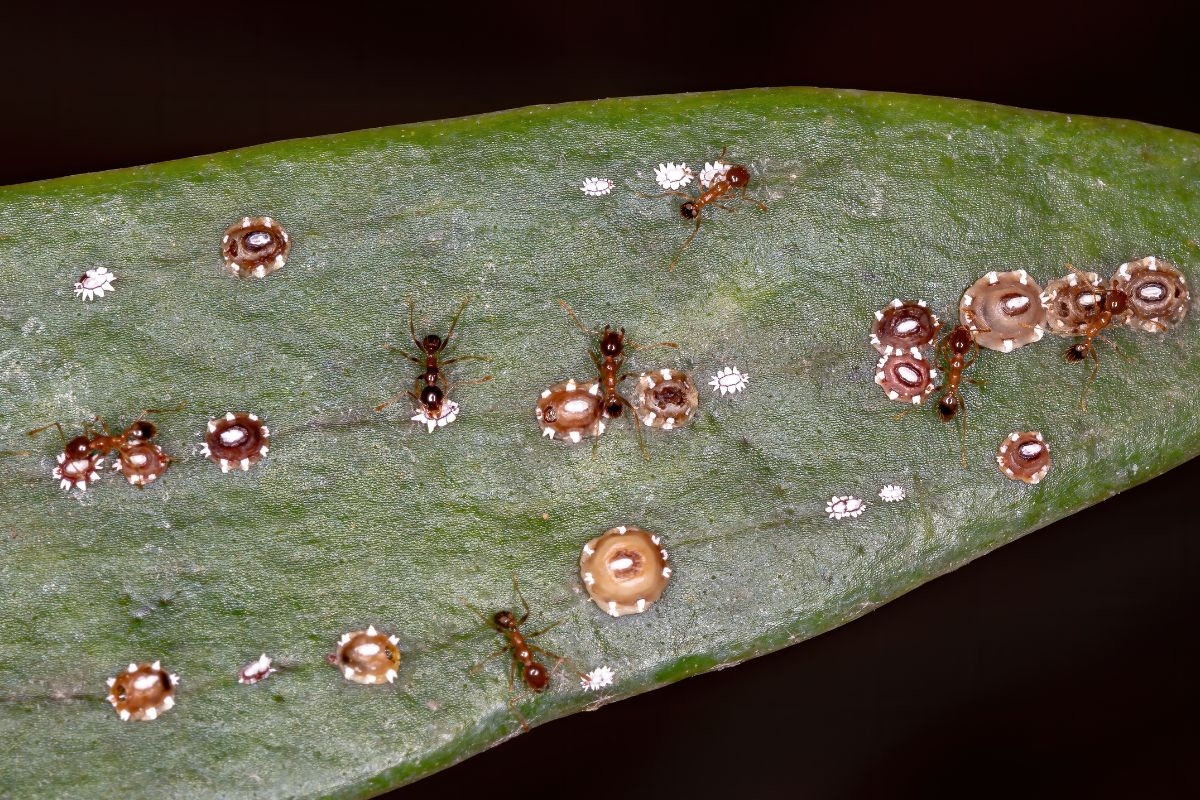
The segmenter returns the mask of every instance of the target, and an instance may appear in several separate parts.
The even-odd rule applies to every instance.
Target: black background
[[[777,13],[739,3],[470,10],[460,5],[440,11],[235,4],[204,16],[156,4],[7,11],[0,39],[0,184],[127,166],[280,139],[575,99],[768,85],[816,85],[948,95],[1078,114],[1118,116],[1200,132],[1200,70],[1194,52],[1196,21],[1183,4],[868,4],[843,2]],[[818,797],[1200,796],[1196,623],[1200,556],[1190,500],[1200,469],[1196,460],[1152,482],[1019,541],[899,599],[857,622],[782,652],[551,724],[396,793],[398,797],[651,796],[734,794]]]

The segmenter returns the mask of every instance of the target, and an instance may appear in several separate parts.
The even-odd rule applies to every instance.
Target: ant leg
[[[453,318],[448,332],[442,341],[440,350],[444,350],[452,337],[458,321],[461,315],[471,300],[469,295],[461,305]]]
[[[36,436],[52,427],[57,429],[64,443],[67,441],[64,430],[59,422],[54,422],[44,426],[28,431],[25,435],[32,437]]]
[[[736,209],[730,207],[720,203],[714,202],[711,204],[730,213],[736,213]]]
[[[565,620],[559,620],[535,632],[524,635],[527,640],[541,635],[557,627],[565,622]]]
[[[564,300],[559,299],[559,304],[565,309],[577,326],[583,331],[593,335],[600,335],[597,331],[587,328],[583,325],[574,311]]]
[[[399,352],[402,356],[411,362],[416,364],[423,365],[425,361],[412,355],[405,350],[393,345],[386,345],[386,348],[391,351]]]
[[[727,151],[729,145],[725,145],[716,160],[719,161],[724,161]]]
[[[741,193],[741,199],[756,204],[760,211],[765,212],[769,210],[766,205],[760,201],[747,195],[748,187],[744,186],[743,185]]]
[[[617,395],[619,402],[630,410],[637,435],[639,446],[642,452],[644,460],[649,461],[650,457],[649,453],[644,441],[644,437],[642,431],[642,422],[635,408],[627,399],[620,395]]]
[[[488,382],[492,380],[493,376],[490,375],[482,377],[484,378],[456,382],[452,384],[445,382],[444,393],[447,397],[451,392],[451,390],[464,386],[476,385]]]
[[[401,399],[407,396],[419,402],[419,398],[410,391],[406,391],[393,396],[384,402],[374,407],[374,412],[379,412],[398,402]]]
[[[965,456],[965,443],[967,432],[967,405],[964,398],[959,394],[960,430],[960,453],[962,465],[965,470],[969,470]]]
[[[921,407],[916,404],[912,404],[909,408],[893,416],[893,421],[898,422],[910,413]]]
[[[492,358],[476,355],[461,355],[453,358],[439,361],[442,366],[456,363],[462,361],[474,360],[475,361],[491,362]]]
[[[520,591],[516,575],[514,573],[513,578],[513,587],[524,608],[524,614],[517,622],[518,626],[524,624],[530,614],[530,607]]]
[[[414,312],[415,304],[411,296],[407,297],[407,302],[409,309],[409,320],[410,336],[413,342],[417,347],[419,351],[423,351],[422,343],[416,338],[414,323]]]
[[[152,408],[144,409],[139,417],[134,421],[140,421],[147,414],[173,413],[175,412],[182,411],[187,405],[187,401],[183,401],[178,405],[174,407],[163,409],[154,409]]]
[[[1097,337],[1111,346],[1124,360],[1129,361],[1134,360],[1114,341],[1109,339],[1101,334],[1098,334]]]
[[[527,732],[531,729],[524,717],[520,712],[518,708],[516,699],[510,696],[508,703],[509,709],[517,719],[524,731]],[[513,691],[513,682],[510,676],[510,691]]]
[[[701,218],[698,212],[693,230],[675,256],[669,267],[669,272],[672,272],[682,256],[684,252],[690,245],[696,236],[700,229],[700,224]]]
[[[496,657],[505,654],[509,649],[508,645],[505,645],[489,655],[479,662],[475,664],[468,670],[469,674],[474,674],[481,670],[486,663]]]
[[[647,345],[642,345],[631,342],[625,343],[625,347],[630,350],[648,350],[660,347],[678,348],[677,343],[665,341]]]
[[[1081,394],[1081,409],[1082,413],[1087,413],[1086,402],[1086,397],[1097,376],[1100,364],[1098,357],[1093,347],[1089,344],[1089,354],[1095,363],[1090,373],[1085,381],[1083,390]]]

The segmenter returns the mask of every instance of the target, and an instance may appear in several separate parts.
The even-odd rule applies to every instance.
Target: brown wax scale
[[[398,637],[378,632],[372,625],[365,630],[345,633],[339,639],[337,651],[329,656],[330,663],[337,667],[347,680],[362,684],[392,683],[397,676],[401,657]]]
[[[227,412],[224,416],[208,422],[204,445],[201,452],[220,467],[224,474],[236,466],[245,471],[269,453],[270,431],[255,414],[242,412],[237,413]]]
[[[990,271],[975,282],[963,293],[959,307],[960,321],[971,329],[979,346],[1002,352],[1009,352],[1043,338],[1046,321],[1046,311],[1042,301],[1042,290],[1024,269],[1006,272]]]
[[[1039,432],[1014,432],[1004,439],[998,450],[996,460],[1000,471],[1009,478],[1031,484],[1037,484],[1044,478],[1050,469],[1051,463],[1049,448]]]
[[[107,679],[108,691],[107,699],[113,706],[121,720],[154,720],[162,713],[174,707],[176,686],[179,682],[179,677],[161,668],[161,661],[150,663],[132,663],[117,676]]]
[[[637,415],[644,425],[669,430],[679,428],[690,422],[699,403],[698,389],[687,372],[666,368],[640,374],[638,381],[638,402]]]
[[[1163,259],[1151,256],[1120,265],[1112,280],[1112,287],[1123,291],[1127,299],[1126,310],[1115,319],[1118,323],[1150,332],[1161,332],[1179,323],[1186,317],[1190,299],[1186,279],[1174,265]]]
[[[1046,309],[1050,332],[1060,336],[1071,337],[1083,335],[1093,318],[1099,313],[1105,292],[1100,276],[1094,272],[1073,271],[1048,283],[1042,296]]]
[[[870,339],[872,345],[884,356],[894,353],[919,353],[921,348],[931,345],[936,339],[940,325],[938,318],[929,309],[925,301],[902,301],[897,298],[880,310],[876,311]]]
[[[580,574],[590,598],[603,610],[612,616],[642,612],[660,598],[672,575],[672,569],[668,564],[668,555],[658,536],[636,527],[619,525],[585,544],[580,559]]]
[[[599,383],[594,381],[581,384],[572,379],[554,385],[542,392],[535,411],[538,423],[544,435],[550,438],[561,437],[577,444],[584,437],[600,436],[605,431],[604,413]]]
[[[882,357],[877,364],[874,380],[891,400],[921,404],[933,391],[938,372],[918,352],[896,353]]]
[[[261,278],[283,267],[290,251],[290,241],[286,230],[270,217],[246,217],[227,228],[222,240],[222,250],[226,268],[239,277],[253,276]]]

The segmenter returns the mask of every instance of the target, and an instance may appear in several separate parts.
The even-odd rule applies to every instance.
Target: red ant
[[[624,361],[624,348],[637,349],[647,349],[659,346],[677,348],[677,344],[670,342],[661,342],[653,345],[641,346],[625,342],[625,328],[616,330],[607,324],[601,332],[585,327],[568,304],[560,298],[559,302],[582,331],[600,337],[599,354],[588,351],[598,371],[603,412],[606,417],[615,419],[622,416],[624,408],[628,407],[632,413],[640,447],[646,461],[649,457],[635,409],[631,402],[620,394],[617,387],[620,382],[633,375],[633,373],[619,373]]]
[[[115,469],[124,474],[130,484],[141,487],[156,480],[173,460],[152,440],[157,434],[157,427],[144,417],[148,414],[178,411],[186,407],[186,402],[172,409],[146,409],[120,434],[113,435],[104,420],[97,415],[94,420],[99,423],[104,433],[99,434],[94,431],[91,423],[85,423],[83,435],[68,440],[60,423],[56,422],[27,432],[28,436],[36,436],[51,428],[56,428],[65,444],[64,451],[58,458],[59,465],[54,470],[54,474],[61,482],[64,489],[75,487],[86,490],[88,482],[98,479],[97,471],[108,454],[115,451],[119,457]]]
[[[519,588],[517,578],[513,576],[513,588],[524,609],[524,614],[518,618],[511,610],[501,610],[489,617],[467,603],[462,604],[477,615],[489,626],[505,637],[505,644],[469,670],[476,673],[489,660],[506,653],[510,653],[509,676],[509,693],[514,693],[516,674],[519,667],[521,679],[527,688],[536,694],[546,691],[550,682],[550,673],[543,664],[534,659],[533,653],[539,653],[555,660],[559,665],[568,659],[532,644],[528,640],[541,635],[561,624],[560,620],[534,633],[524,634],[520,629],[530,615],[530,608]],[[509,705],[525,730],[530,728],[510,697]]]
[[[427,425],[431,433],[436,426],[443,426],[453,421],[457,414],[458,405],[446,399],[453,387],[481,383],[491,380],[490,375],[478,380],[448,384],[441,367],[461,361],[470,360],[490,361],[484,356],[464,355],[449,359],[442,359],[441,355],[448,346],[460,316],[470,301],[470,297],[465,299],[453,318],[448,332],[444,339],[436,334],[428,334],[422,339],[417,338],[413,319],[414,313],[414,300],[408,298],[410,336],[421,355],[417,357],[401,350],[405,358],[423,367],[424,372],[414,380],[414,391],[406,391],[374,407],[375,412],[381,411],[406,396],[412,398],[419,411],[412,419]]]
[[[1084,339],[1068,347],[1064,355],[1066,360],[1073,363],[1082,361],[1090,357],[1095,364],[1085,382],[1081,397],[1081,410],[1086,413],[1086,396],[1097,375],[1100,366],[1099,359],[1094,347],[1094,340],[1098,337],[1104,339],[1101,332],[1111,325],[1114,318],[1125,312],[1128,304],[1128,297],[1124,291],[1116,287],[1109,288],[1097,287],[1094,291],[1101,296],[1094,307],[1100,309],[1086,323],[1082,335]],[[1119,352],[1120,350],[1115,343],[1105,339]]]
[[[690,245],[700,230],[702,210],[710,204],[730,212],[734,210],[720,202],[721,198],[731,197],[740,189],[740,199],[755,203],[762,212],[768,211],[765,204],[747,195],[747,191],[751,178],[749,171],[744,165],[731,164],[723,171],[717,171],[708,188],[698,192],[695,196],[683,192],[670,190],[654,195],[638,195],[648,199],[654,199],[666,196],[679,196],[687,200],[678,208],[683,219],[696,221],[693,230],[677,253],[669,267],[669,271],[673,271],[684,252]],[[726,157],[727,145],[722,150],[716,161],[720,162]]]
[[[965,454],[966,421],[967,411],[966,403],[959,389],[963,371],[975,363],[978,353],[978,345],[971,329],[964,325],[960,324],[944,337],[938,345],[937,351],[938,357],[943,357],[945,380],[938,390],[943,392],[937,404],[937,411],[943,422],[951,422],[961,409],[960,424],[960,449],[963,467],[967,469]],[[979,381],[971,382],[981,385]]]

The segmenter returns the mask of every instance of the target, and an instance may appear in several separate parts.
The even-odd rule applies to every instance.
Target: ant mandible
[[[632,413],[639,443],[644,459],[650,460],[634,405],[618,392],[618,384],[634,373],[619,373],[624,361],[624,349],[647,349],[655,347],[666,347],[677,348],[677,344],[670,342],[661,342],[653,345],[641,346],[625,342],[625,328],[617,330],[608,325],[600,332],[585,327],[568,304],[560,298],[559,302],[575,323],[581,330],[599,338],[599,354],[588,351],[599,373],[600,394],[604,417],[616,419],[622,416],[624,408],[628,407]]]
[[[414,380],[414,390],[398,394],[373,408],[378,413],[407,395],[416,403],[418,412],[412,419],[426,425],[430,433],[437,427],[447,425],[457,417],[458,404],[447,399],[451,389],[458,386],[477,384],[492,380],[490,375],[480,379],[449,384],[442,371],[443,367],[461,361],[471,360],[490,361],[485,356],[463,355],[448,359],[441,358],[450,341],[460,316],[472,298],[465,299],[453,318],[448,332],[444,338],[435,334],[428,334],[421,340],[416,336],[414,321],[414,302],[410,296],[408,300],[410,337],[421,355],[416,357],[401,349],[404,357],[423,368],[424,372]]]
[[[509,671],[509,693],[515,692],[516,674],[519,668],[521,680],[527,688],[536,694],[546,691],[550,682],[550,674],[545,665],[534,659],[533,653],[539,653],[560,663],[565,662],[565,658],[532,644],[528,641],[547,632],[563,622],[560,620],[534,633],[525,634],[521,630],[531,613],[529,605],[520,590],[517,579],[513,576],[513,588],[523,607],[525,613],[518,618],[512,610],[499,610],[489,617],[470,604],[463,602],[465,606],[505,638],[505,644],[469,670],[476,673],[488,661],[507,652],[510,656]],[[510,695],[509,706],[525,730],[529,729],[527,722],[516,708],[514,700]]]
[[[1128,304],[1128,297],[1123,290],[1113,287],[1107,288],[1099,287],[1095,290],[1100,296],[1100,302],[1095,305],[1100,310],[1086,322],[1082,335],[1084,339],[1068,347],[1064,355],[1066,360],[1073,363],[1082,361],[1090,357],[1095,364],[1085,382],[1081,397],[1081,411],[1086,414],[1086,396],[1098,373],[1100,364],[1094,345],[1094,340],[1098,337],[1107,341],[1120,352],[1115,343],[1103,338],[1102,331],[1112,324],[1114,318],[1125,312]]]
[[[740,189],[740,199],[755,203],[762,212],[768,211],[765,204],[748,196],[747,191],[751,178],[749,171],[743,164],[729,164],[723,171],[717,170],[707,189],[698,192],[694,196],[680,191],[670,190],[654,195],[639,195],[649,199],[654,199],[666,196],[678,196],[686,199],[679,209],[680,214],[685,220],[695,220],[694,228],[670,264],[669,271],[673,271],[685,251],[690,245],[700,230],[702,212],[706,206],[713,205],[727,211],[734,211],[719,201],[723,198],[731,197]],[[720,163],[725,157],[728,146],[724,146],[715,162]]]

